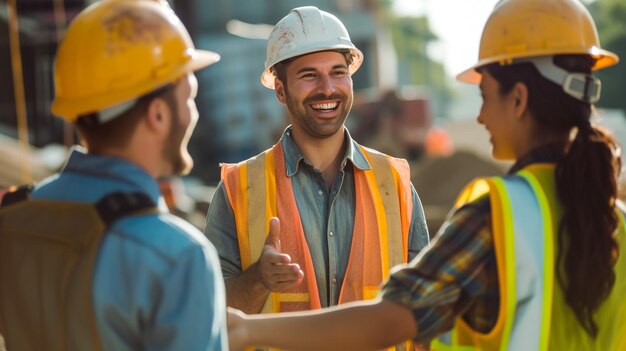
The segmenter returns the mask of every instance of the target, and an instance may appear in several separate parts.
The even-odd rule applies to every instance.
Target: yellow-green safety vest
[[[500,301],[498,318],[494,328],[487,333],[475,331],[459,317],[451,331],[439,337],[432,344],[433,350],[544,350],[580,350],[625,351],[626,347],[626,255],[620,254],[615,266],[616,282],[610,294],[594,316],[599,328],[598,336],[594,340],[586,333],[565,301],[564,294],[556,280],[556,241],[562,210],[556,194],[554,174],[555,164],[542,163],[529,166],[512,176],[478,179],[469,184],[459,197],[455,206],[460,206],[488,194],[491,205],[492,229],[497,264]],[[623,213],[618,210],[619,226],[616,236],[621,249],[626,243],[626,230]]]

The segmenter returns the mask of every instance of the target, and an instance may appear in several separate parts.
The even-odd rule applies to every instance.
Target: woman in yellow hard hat
[[[610,135],[590,122],[593,104],[600,96],[600,82],[591,71],[617,63],[617,56],[600,48],[594,23],[586,9],[576,0],[503,0],[496,5],[484,28],[478,63],[457,78],[464,82],[479,83],[483,102],[477,121],[490,132],[494,158],[516,161],[507,176],[474,180],[460,195],[452,215],[437,235],[430,249],[405,266],[397,267],[383,287],[382,297],[325,311],[284,315],[277,317],[249,317],[234,311],[230,312],[231,349],[253,344],[291,349],[375,350],[412,338],[419,342],[431,341],[434,350],[626,350],[626,318],[626,260],[621,250],[626,239],[623,212],[617,199],[616,179],[620,170],[619,147]]]

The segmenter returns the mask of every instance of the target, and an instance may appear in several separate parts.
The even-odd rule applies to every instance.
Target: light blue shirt
[[[98,329],[104,350],[227,350],[225,291],[216,250],[201,232],[188,223],[168,213],[167,208],[155,180],[141,168],[127,161],[114,157],[90,155],[77,148],[72,152],[62,172],[47,179],[35,188],[32,198],[75,201],[89,203],[94,203],[107,194],[117,191],[142,192],[149,196],[159,207],[161,213],[125,217],[114,223],[104,236],[96,261],[93,284],[93,299]]]
[[[320,171],[315,169],[302,155],[291,136],[290,127],[285,130],[280,141],[284,150],[287,176],[291,178],[292,187],[308,247],[312,258],[322,307],[337,305],[349,259],[354,225],[355,200],[354,167],[363,170],[372,168],[361,150],[346,129],[346,152],[339,171],[330,189],[328,189]],[[236,277],[242,273],[240,255],[233,209],[228,199],[224,184],[220,181],[211,203],[204,232],[218,250],[222,269],[225,278]],[[413,208],[408,241],[408,259],[415,257],[429,242],[428,232],[422,206],[417,193],[411,184]]]

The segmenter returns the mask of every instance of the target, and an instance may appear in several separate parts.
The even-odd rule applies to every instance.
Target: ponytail
[[[594,313],[608,296],[615,282],[615,274],[613,267],[617,257],[618,245],[614,235],[618,225],[618,219],[615,207],[617,192],[617,175],[620,168],[620,161],[616,155],[617,145],[614,139],[602,129],[591,125],[587,121],[579,124],[577,134],[564,158],[557,163],[556,172],[556,186],[559,199],[563,205],[564,211],[559,228],[557,262],[560,269],[557,273],[558,282],[564,291],[566,302],[573,310],[578,320],[588,333],[595,337],[599,331],[593,317]]]

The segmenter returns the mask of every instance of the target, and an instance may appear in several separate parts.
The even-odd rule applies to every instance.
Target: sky
[[[419,16],[426,15],[429,19],[431,30],[438,36],[439,40],[428,47],[428,55],[435,59],[443,62],[447,74],[452,77],[475,64],[478,57],[478,48],[483,26],[498,0],[394,0],[394,10],[400,14]]]

